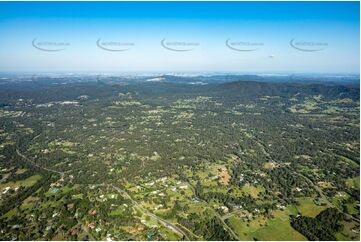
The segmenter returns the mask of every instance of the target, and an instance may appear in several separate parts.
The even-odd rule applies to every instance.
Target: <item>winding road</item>
[[[166,227],[171,229],[179,235],[183,236],[185,239],[189,241],[190,240],[187,235],[186,233],[185,233],[179,228],[175,225],[165,220],[150,212],[145,209],[135,200],[125,191],[111,184],[112,187],[116,190],[122,195],[127,198],[140,210],[145,214],[157,220]]]
[[[313,181],[307,177],[299,173],[294,173],[297,175],[303,178],[318,192],[320,196],[328,205],[328,206],[336,208],[338,211],[347,217],[355,221],[359,222],[361,221],[357,218],[347,213],[346,213],[330,202],[327,196],[325,195],[324,194],[321,188],[313,183]]]
[[[125,191],[116,186],[112,184],[96,184],[99,185],[105,185],[110,186],[118,192],[124,197],[125,197],[131,201],[135,206],[135,207],[141,211],[145,214],[155,219],[164,226],[171,229],[180,236],[188,241],[190,240],[185,232],[184,232],[179,228],[175,225],[161,218],[145,209],[135,200]],[[49,168],[43,167],[35,163],[28,158],[24,155],[18,150],[16,150],[17,154],[29,163],[34,166],[41,169],[58,174],[63,178],[64,176],[64,172],[62,172]],[[92,185],[94,184],[89,184]]]
[[[61,177],[64,177],[64,172],[62,172],[48,168],[47,168],[40,166],[29,159],[18,150],[16,150],[17,154],[20,156],[29,163],[34,166],[41,169],[61,175]]]
[[[348,218],[358,222],[360,222],[361,221],[357,218],[347,213],[346,213],[336,206],[330,202],[329,198],[323,193],[322,189],[318,186],[310,179],[304,175],[298,172],[294,171],[293,172],[294,175],[301,177],[306,180],[306,182],[310,184],[319,195],[327,204],[328,206],[336,208],[338,211]],[[273,160],[269,154],[265,149],[264,145],[259,142],[257,143],[261,146],[262,152],[267,156],[265,157],[269,158],[272,162]]]

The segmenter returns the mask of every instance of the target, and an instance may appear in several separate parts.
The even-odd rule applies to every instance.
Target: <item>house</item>
[[[188,187],[188,185],[183,185],[178,187],[181,189],[187,189]]]
[[[96,227],[94,223],[90,223],[89,225],[88,223],[88,227],[91,229],[95,229],[95,227]]]
[[[10,187],[5,187],[2,193],[5,194],[10,190]]]
[[[222,205],[220,208],[224,214],[227,214],[229,212],[229,208],[226,206]]]

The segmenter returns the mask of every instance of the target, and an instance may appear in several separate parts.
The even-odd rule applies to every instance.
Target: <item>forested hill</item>
[[[326,100],[335,99],[343,99],[348,98],[358,102],[360,94],[359,86],[355,85],[335,85],[286,82],[280,82],[246,81],[242,80],[233,82],[218,83],[203,85],[197,85],[186,83],[166,82],[129,82],[125,84],[119,80],[119,82],[112,80],[112,82],[80,82],[76,83],[70,82],[59,83],[49,82],[30,82],[8,83],[1,86],[0,93],[0,102],[3,106],[12,101],[23,98],[27,98],[32,99],[34,103],[40,103],[46,101],[55,101],[75,99],[80,95],[85,93],[92,99],[116,95],[120,92],[125,93],[129,92],[136,96],[144,96],[153,97],[159,95],[164,95],[170,98],[185,95],[208,95],[241,100],[254,100],[264,96],[277,96],[285,98],[290,98],[296,96],[303,98],[307,96],[313,96],[322,95]],[[43,95],[37,95],[40,91]]]
[[[321,95],[327,98],[333,99],[336,98],[349,98],[354,101],[358,101],[360,97],[360,90],[358,86],[352,85],[336,85],[314,84],[290,83],[274,83],[266,82],[244,81],[238,81],[236,82],[232,82],[220,84],[215,87],[214,86],[214,90],[225,94],[235,94],[247,98],[265,96],[263,95],[289,97],[296,95],[302,96],[315,95]]]

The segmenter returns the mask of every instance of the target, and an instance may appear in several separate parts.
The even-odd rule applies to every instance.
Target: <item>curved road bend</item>
[[[27,161],[28,162],[32,164],[32,165],[36,167],[50,172],[56,173],[60,175],[62,176],[60,177],[64,177],[64,172],[62,172],[48,168],[43,167],[35,163],[29,159],[24,155],[19,152],[19,150],[16,150],[17,154]]]
[[[336,206],[331,203],[328,198],[323,192],[321,188],[315,184],[314,183],[312,180],[300,173],[294,171],[293,173],[305,179],[319,194],[322,199],[325,200],[329,207],[334,207],[341,213],[347,217],[357,222],[360,222],[359,218],[357,218],[343,211]],[[273,161],[273,160],[269,154],[265,149],[264,145],[259,142],[257,143],[262,147],[262,151],[267,157],[268,158]]]
[[[325,195],[324,194],[321,188],[313,183],[313,181],[307,177],[299,173],[296,173],[296,175],[298,175],[306,180],[319,194],[322,199],[326,201],[326,202],[330,207],[334,207],[341,213],[347,217],[355,221],[359,222],[361,221],[357,218],[349,214],[344,212],[336,206],[330,202],[327,196]]]
[[[190,240],[186,234],[179,228],[173,224],[172,224],[152,213],[146,210],[136,201],[125,191],[111,184],[112,187],[124,196],[133,202],[137,208],[147,215],[157,220],[161,223],[166,227],[171,229],[178,234],[182,236],[184,236],[185,239],[189,241]]]
[[[110,184],[112,187],[120,193],[127,198],[132,201],[135,206],[144,213],[153,218],[157,220],[166,227],[171,229],[179,235],[184,237],[185,239],[189,241],[190,240],[187,235],[186,233],[185,233],[179,228],[173,224],[172,224],[152,213],[144,209],[138,202],[131,198],[131,196],[125,191],[117,187],[112,184]],[[34,166],[47,171],[59,174],[63,177],[64,177],[64,172],[62,172],[48,168],[43,167],[37,164],[36,164],[25,156],[26,155],[21,154],[19,150],[16,150],[17,154],[23,158],[25,160],[30,163]],[[99,184],[102,185],[109,185],[107,184]]]

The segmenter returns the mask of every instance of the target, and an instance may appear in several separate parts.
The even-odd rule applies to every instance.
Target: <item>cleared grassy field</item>
[[[337,240],[355,240],[359,241],[360,239],[360,234],[356,232],[359,231],[359,225],[355,222],[353,221],[349,222],[345,222],[344,220],[343,225],[343,227],[341,231],[335,234]]]
[[[264,220],[263,219],[259,219],[253,220],[248,223],[237,217],[234,216],[228,219],[228,220],[231,225],[231,226],[237,234],[241,240],[253,240],[253,238],[252,236],[254,232],[258,230],[261,226],[261,224],[264,224]]]
[[[275,218],[277,219],[272,219],[268,221],[268,225],[260,229],[253,234],[254,237],[258,240],[269,240],[286,241],[284,240],[300,241],[307,240],[304,236],[292,228],[289,221],[288,220],[284,220],[280,218]]]
[[[21,211],[22,210],[28,209],[34,206],[40,199],[37,197],[29,196],[31,197],[29,197],[25,199],[20,207]]]
[[[2,190],[7,187],[10,187],[12,189],[22,186],[27,187],[33,186],[41,177],[40,175],[35,175],[33,176],[26,178],[28,179],[20,180],[15,182],[11,182],[0,184],[0,190]]]
[[[350,187],[352,187],[356,189],[360,190],[360,176],[358,176],[356,177],[347,179],[346,182],[346,184]]]
[[[298,201],[300,205],[297,206],[298,211],[304,216],[313,217],[317,216],[317,215],[328,207],[328,206],[324,205],[320,205],[320,206],[317,205],[313,202],[313,198],[300,198],[296,200]]]
[[[264,192],[265,189],[261,186],[254,186],[247,184],[243,186],[242,189],[243,192],[250,195],[250,196],[254,198],[258,198],[258,194],[262,192]]]
[[[264,217],[259,217],[253,220],[248,223],[239,218],[235,217],[228,218],[232,227],[239,236],[241,240],[266,240],[270,241],[279,240],[283,241],[286,240],[298,241],[307,240],[304,236],[292,228],[289,221],[289,212],[291,212],[287,210],[285,211],[274,211],[274,217],[276,218],[266,220]]]

